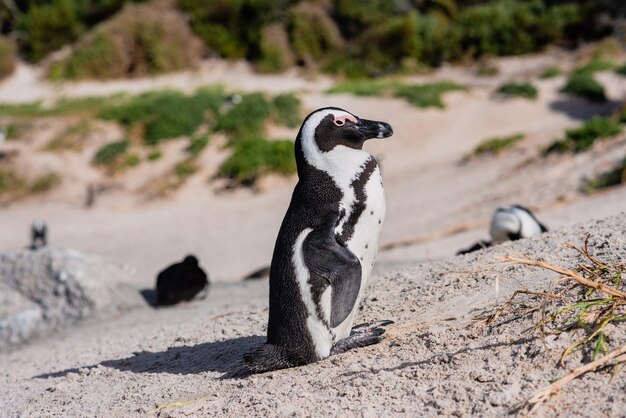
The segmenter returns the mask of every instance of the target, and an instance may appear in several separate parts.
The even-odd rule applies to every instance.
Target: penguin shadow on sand
[[[143,351],[134,353],[129,357],[107,360],[88,366],[81,366],[34,376],[34,378],[64,377],[71,373],[77,373],[81,370],[95,368],[99,366],[116,369],[123,372],[140,373],[161,373],[187,375],[209,372],[216,372],[221,373],[220,379],[241,379],[249,375],[242,361],[243,354],[256,348],[265,342],[266,336],[247,336],[234,338],[227,340],[203,343],[191,346],[186,345],[171,347],[164,351],[154,352]]]

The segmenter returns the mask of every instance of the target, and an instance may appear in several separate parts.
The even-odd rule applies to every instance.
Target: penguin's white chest
[[[378,250],[378,242],[385,215],[385,200],[381,174],[379,168],[376,167],[365,186],[365,208],[357,220],[354,226],[354,232],[352,238],[347,241],[346,245],[360,260],[362,269],[361,288],[365,285],[372,269]]]

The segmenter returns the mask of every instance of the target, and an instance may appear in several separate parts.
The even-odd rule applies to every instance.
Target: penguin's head
[[[183,261],[183,264],[194,266],[198,265],[198,261],[196,257],[192,255],[187,255]]]
[[[361,150],[365,141],[374,138],[380,139],[390,137],[393,133],[391,126],[384,122],[369,120],[360,118],[351,113],[339,108],[328,107],[316,110],[307,117],[303,123],[298,136],[304,148],[314,145],[322,152],[332,151],[336,147],[341,146],[357,150]]]

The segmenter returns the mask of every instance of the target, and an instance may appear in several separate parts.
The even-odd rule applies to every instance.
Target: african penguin
[[[385,138],[392,135],[392,127],[387,123],[362,119],[342,109],[329,107],[316,110],[305,118],[295,141],[295,154],[299,179],[276,241],[270,271],[269,317],[266,344],[257,350],[244,355],[244,361],[250,372],[257,373],[307,364],[350,349],[379,342],[384,329],[391,321],[383,321],[352,327],[355,314],[377,254],[378,240],[385,214],[385,202],[381,173],[375,159],[362,149],[364,142],[372,138]]]
[[[509,207],[501,208],[496,209],[493,215],[490,226],[490,232],[494,245],[511,239],[511,241],[538,235],[549,230],[540,222],[537,219],[529,209],[519,205],[514,205]]]
[[[45,222],[41,220],[37,220],[32,223],[31,228],[31,242],[30,249],[36,250],[45,247],[47,244],[47,226]]]
[[[202,268],[200,268],[196,256],[189,255],[181,262],[173,264],[166,268],[158,274],[156,284],[157,305],[172,305],[184,301],[190,301],[203,290],[205,290],[204,296],[205,298],[209,284],[207,275]]]

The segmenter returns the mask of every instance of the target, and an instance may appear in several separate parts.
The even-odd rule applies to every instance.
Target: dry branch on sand
[[[576,369],[556,382],[537,391],[532,397],[525,401],[524,406],[531,407],[529,413],[533,412],[542,404],[547,401],[555,395],[566,385],[578,377],[588,372],[592,372],[610,365],[617,366],[621,363],[626,362],[626,344],[618,347],[606,355],[594,361]]]
[[[563,366],[566,357],[578,349],[587,347],[591,348],[591,362],[576,369],[555,383],[540,390],[518,407],[533,412],[570,382],[585,373],[599,370],[611,365],[615,367],[626,361],[626,345],[622,344],[610,351],[605,333],[608,325],[626,321],[626,294],[623,290],[622,276],[626,271],[626,264],[602,262],[591,254],[588,247],[589,235],[581,249],[568,242],[566,246],[579,252],[590,263],[580,262],[576,271],[542,261],[514,255],[498,256],[497,259],[506,263],[532,266],[555,272],[562,276],[559,287],[546,291],[516,290],[508,301],[500,306],[490,315],[482,318],[487,326],[492,326],[500,317],[510,314],[516,315],[517,319],[538,313],[542,316],[532,329],[539,331],[542,338],[547,334],[559,334],[575,330],[584,330],[586,335],[563,350],[559,362]],[[523,301],[515,300],[521,295],[525,295],[533,301]]]

